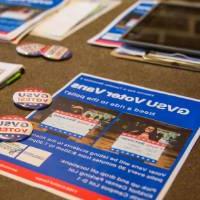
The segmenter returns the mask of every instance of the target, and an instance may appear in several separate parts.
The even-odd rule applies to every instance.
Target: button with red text
[[[19,141],[25,139],[31,135],[33,130],[33,126],[32,126],[31,122],[27,121],[24,117],[13,115],[6,115],[4,116],[0,116],[0,141],[9,142],[14,142]]]
[[[40,49],[41,51],[42,47],[43,49],[45,45],[38,43],[23,43],[25,44],[21,44],[16,47],[16,51],[20,54],[25,56],[36,57],[41,55]]]
[[[13,97],[13,101],[15,105],[21,108],[33,110],[39,110],[48,107],[52,102],[52,96],[48,93],[41,89],[35,88],[27,88],[22,90],[21,90],[14,93]]]
[[[67,48],[63,46],[57,45],[48,45],[50,46],[45,46],[45,47],[40,50],[42,51],[40,51],[42,56],[48,59],[57,61],[62,60],[68,59],[72,57],[72,55],[71,51]]]

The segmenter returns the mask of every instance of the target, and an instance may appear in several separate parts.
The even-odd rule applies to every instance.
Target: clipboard
[[[151,51],[147,52],[144,50],[138,49],[138,53],[136,49],[134,52],[135,53],[119,51],[121,50],[120,48],[122,47],[119,47],[111,52],[111,55],[118,58],[132,60],[142,62],[169,67],[180,69],[188,70],[191,71],[200,72],[200,59],[194,58],[189,57],[183,54],[175,53],[170,54],[162,52],[157,52]]]

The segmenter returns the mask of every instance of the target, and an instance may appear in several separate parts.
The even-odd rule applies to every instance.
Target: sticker
[[[72,57],[72,54],[70,50],[69,52],[69,49],[65,47],[57,45],[52,45],[48,46],[45,46],[45,47],[41,49],[41,55],[46,58],[53,60],[61,60],[68,59]]]
[[[41,55],[40,51],[43,47],[44,48],[45,45],[38,43],[25,43],[20,45],[19,44],[16,48],[16,51],[20,54],[26,56],[36,57]]]
[[[14,142],[22,140],[30,136],[33,130],[33,126],[32,126],[31,122],[27,121],[24,117],[13,115],[8,115],[4,116],[0,116],[0,141],[9,142]]]
[[[15,92],[13,96],[13,100],[16,106],[18,106],[22,108],[33,110],[37,110],[45,108],[49,106],[52,102],[52,96],[48,93],[41,89],[35,88],[29,88]]]

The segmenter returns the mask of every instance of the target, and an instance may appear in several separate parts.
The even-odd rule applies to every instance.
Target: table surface
[[[12,98],[13,93],[19,89],[26,87],[41,87],[53,94],[75,76],[81,72],[87,73],[112,79],[135,84],[142,86],[196,98],[200,98],[200,73],[177,69],[124,60],[116,59],[110,55],[111,50],[107,48],[96,47],[87,44],[86,41],[96,34],[116,17],[120,13],[134,1],[124,0],[122,4],[115,9],[64,40],[60,44],[64,45],[73,51],[73,57],[70,61],[54,62],[40,58],[31,58],[23,57],[17,54],[14,45],[1,43],[0,48],[0,62],[21,63],[26,67],[26,74],[19,80],[4,89],[0,90],[0,97],[1,101],[0,110],[0,114],[17,114],[26,116],[29,112],[17,108],[13,105]],[[200,147],[200,140],[198,140],[166,196],[165,200],[186,200],[199,199],[200,181],[200,161],[199,157]],[[45,199],[58,200],[63,199],[44,191],[26,185],[4,177],[0,175],[0,200],[26,200]],[[52,44],[59,43],[49,40],[28,36],[25,41],[41,42],[47,44]]]

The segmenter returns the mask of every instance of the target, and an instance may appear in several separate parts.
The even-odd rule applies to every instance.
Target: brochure
[[[22,0],[24,1],[18,0],[13,1],[7,0],[0,0],[0,40],[10,41],[15,39],[21,34],[34,25],[44,17],[48,14],[50,14],[53,10],[57,9],[62,5],[68,1],[66,0],[36,0],[38,1],[32,0]]]
[[[162,199],[168,190],[195,143],[200,135],[200,121],[199,117],[200,107],[200,100],[190,98],[125,83],[102,78],[86,74],[80,74],[71,81],[55,94],[52,105],[47,109],[31,113],[27,118],[33,123],[34,131],[31,137],[21,142],[10,143],[0,142],[0,174],[55,194],[67,199],[104,200],[114,199],[139,200]]]
[[[89,23],[103,14],[107,12],[115,7],[121,3],[121,1],[119,0],[74,0],[72,1],[57,12],[51,16],[46,19],[34,28],[34,29],[31,34],[33,35],[51,39],[60,41],[61,40],[62,40],[73,33]],[[56,27],[59,23],[59,27],[55,30],[55,25]]]
[[[107,47],[118,47],[122,45],[122,42],[120,42],[121,37],[131,29],[140,20],[157,4],[157,1],[155,1],[141,0],[136,3],[135,3],[121,14],[112,22],[97,35],[87,41],[90,44]]]

